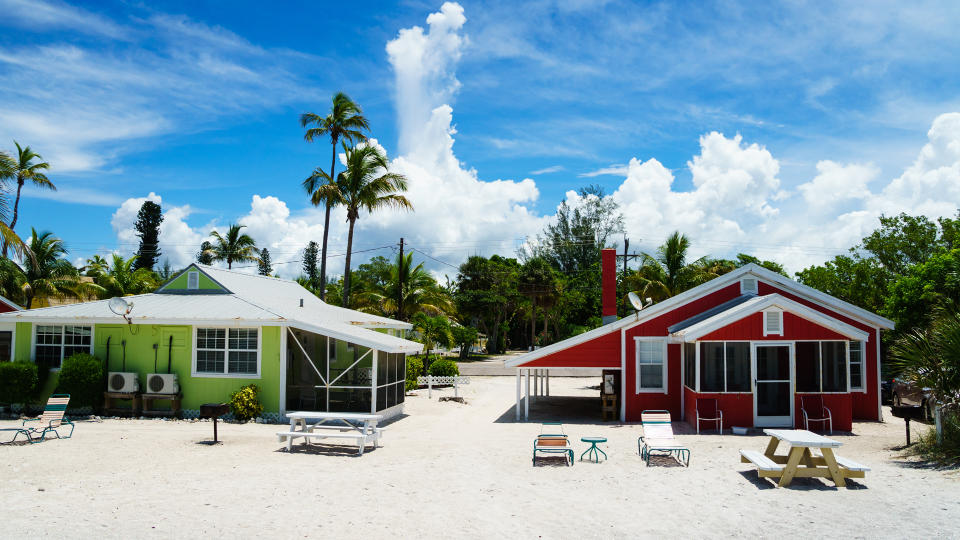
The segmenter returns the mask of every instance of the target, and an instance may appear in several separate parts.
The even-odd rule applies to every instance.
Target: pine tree
[[[260,249],[260,257],[258,263],[258,275],[269,276],[273,273],[273,269],[269,252],[267,248]]]
[[[196,257],[197,262],[201,264],[207,265],[211,265],[213,263],[214,259],[213,253],[211,251],[213,247],[212,243],[208,241],[203,241],[200,247],[200,249]]]
[[[139,211],[135,228],[140,239],[139,249],[136,254],[137,258],[134,263],[134,270],[142,268],[152,271],[161,253],[158,242],[160,230],[160,225],[164,219],[162,213],[160,205],[148,200],[144,202]]]
[[[304,251],[302,263],[303,264],[302,268],[310,283],[313,287],[317,287],[319,284],[319,271],[317,266],[318,260],[318,245],[315,241],[310,241]]]

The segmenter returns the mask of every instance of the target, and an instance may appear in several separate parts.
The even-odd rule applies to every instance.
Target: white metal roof
[[[162,324],[242,326],[252,324],[270,326],[278,325],[291,326],[386,352],[416,353],[423,350],[422,344],[377,332],[370,328],[411,328],[408,323],[328,305],[295,282],[273,278],[249,275],[197,265],[214,279],[230,290],[232,294],[146,294],[123,298],[134,305],[129,316],[134,324]],[[108,299],[0,314],[0,321],[18,321],[55,324],[123,323],[123,319],[108,308]],[[304,299],[304,307],[300,307],[300,298]]]
[[[294,281],[265,276],[255,275],[198,264],[197,266],[215,280],[234,293],[289,317],[301,319],[314,319],[326,321],[333,321],[370,328],[411,329],[412,325],[405,322],[327,304]],[[304,303],[303,309],[299,306],[301,298]]]

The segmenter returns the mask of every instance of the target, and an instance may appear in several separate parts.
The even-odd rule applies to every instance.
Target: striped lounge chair
[[[690,453],[689,449],[678,443],[673,434],[671,419],[669,411],[663,410],[644,410],[641,415],[643,434],[638,441],[640,454],[648,466],[652,452],[658,452],[673,456],[685,465],[689,467]]]
[[[34,443],[43,441],[48,433],[53,433],[57,438],[71,438],[75,426],[72,422],[64,418],[64,414],[70,399],[70,394],[53,394],[49,399],[41,416],[37,418],[24,420],[22,426],[18,428],[5,428],[0,431],[15,431],[14,437],[10,442],[15,441],[19,435],[24,434],[29,442]],[[59,427],[70,425],[70,434],[63,437],[58,432]],[[40,422],[38,427],[27,427],[27,422]]]

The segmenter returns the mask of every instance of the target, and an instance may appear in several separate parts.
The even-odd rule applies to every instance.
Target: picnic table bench
[[[784,487],[790,484],[794,477],[817,477],[830,478],[837,487],[845,487],[845,478],[864,478],[866,473],[870,468],[851,459],[834,455],[833,449],[842,446],[841,442],[804,430],[778,429],[765,429],[764,433],[771,437],[766,450],[762,452],[751,450],[740,450],[741,462],[757,465],[759,477],[779,478],[778,487]],[[790,447],[788,455],[776,455],[776,449],[781,441],[788,443]],[[814,456],[810,449],[818,448],[821,456]]]
[[[344,413],[300,411],[286,414],[290,421],[290,430],[277,432],[279,442],[286,442],[287,451],[291,451],[293,440],[297,438],[302,438],[305,445],[312,439],[339,438],[355,440],[358,445],[358,454],[362,456],[366,444],[373,442],[375,448],[379,446],[379,441],[382,435],[383,429],[375,426],[382,419],[382,415],[363,413]],[[332,421],[336,424],[326,424]]]

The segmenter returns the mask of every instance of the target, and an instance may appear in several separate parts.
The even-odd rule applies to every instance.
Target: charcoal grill
[[[213,419],[214,438],[210,444],[218,444],[218,440],[217,423],[219,418],[229,412],[229,405],[226,403],[208,403],[200,406],[200,417]]]
[[[902,418],[905,420],[906,428],[906,444],[908,447],[911,443],[910,430],[910,420],[924,420],[924,411],[922,406],[910,406],[902,405],[900,406],[892,406],[892,414],[896,417]]]

